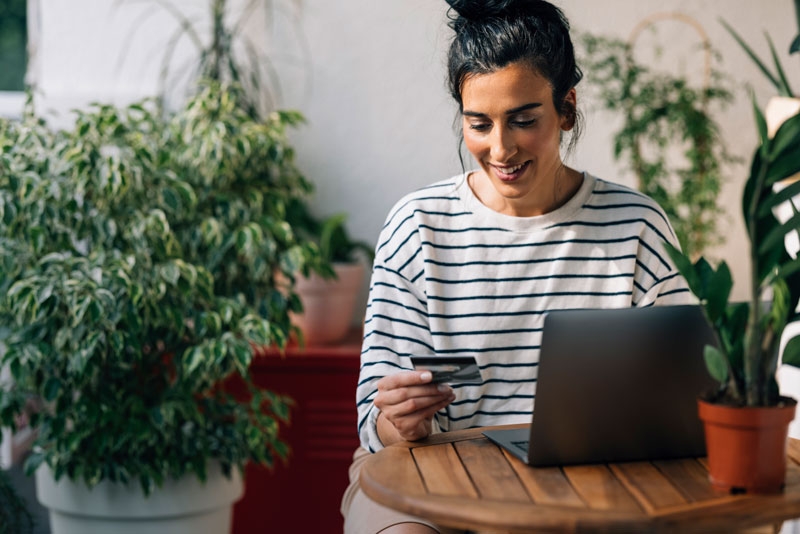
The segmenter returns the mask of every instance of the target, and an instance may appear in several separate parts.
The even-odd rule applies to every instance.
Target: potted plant
[[[786,106],[785,98],[793,96],[771,40],[767,36],[777,72],[772,73],[724,20],[724,25],[783,96],[776,106],[774,98],[768,107],[771,117],[765,117],[753,100],[760,143],[752,159],[750,175],[744,187],[742,208],[750,247],[750,303],[728,303],[732,283],[731,273],[724,261],[714,270],[703,257],[693,264],[684,254],[669,246],[668,251],[694,294],[701,300],[707,318],[717,332],[717,346],[706,347],[704,356],[711,375],[720,382],[720,390],[699,401],[699,414],[705,424],[710,476],[713,484],[724,489],[771,492],[781,490],[785,476],[785,443],[790,422],[794,419],[796,400],[780,396],[776,376],[779,361],[794,367],[800,367],[800,338],[794,330],[785,327],[796,318],[800,293],[800,262],[797,258],[800,217],[792,199],[800,192],[800,182],[793,178],[800,169],[800,107],[796,103]],[[790,54],[800,50],[799,34],[790,47]],[[795,13],[800,18],[800,0],[795,0]]]
[[[800,298],[800,261],[790,256],[784,245],[784,236],[800,230],[800,217],[797,213],[787,221],[779,223],[772,210],[800,191],[800,183],[796,183],[779,192],[773,189],[774,184],[800,171],[800,114],[786,120],[771,139],[768,135],[765,118],[754,100],[754,106],[760,139],[743,192],[743,212],[750,248],[750,302],[730,303],[729,298],[733,283],[729,268],[723,260],[715,270],[703,257],[694,262],[674,247],[665,245],[673,261],[702,305],[707,319],[716,332],[717,346],[706,346],[704,357],[710,373],[720,384],[720,389],[699,400],[699,415],[705,423],[710,475],[713,485],[729,490],[773,492],[782,488],[785,472],[785,448],[788,426],[794,416],[796,400],[780,396],[775,376],[778,363],[782,333],[789,320],[795,316]],[[794,337],[787,342],[783,352],[783,363],[800,367],[800,337]]]
[[[295,289],[302,304],[302,312],[292,313],[292,320],[299,330],[301,344],[322,345],[335,343],[345,337],[350,327],[365,273],[364,259],[370,262],[374,259],[374,251],[367,243],[352,238],[346,228],[347,215],[341,212],[321,219],[312,214],[307,203],[301,200],[294,200],[287,209],[287,221],[301,237],[316,244],[319,255],[308,258],[295,277],[296,284]]]
[[[0,390],[0,422],[11,427],[31,394],[44,398],[45,408],[31,416],[40,433],[25,468],[36,473],[39,498],[50,506],[53,532],[86,532],[76,521],[91,513],[94,521],[111,521],[120,508],[134,525],[103,524],[108,532],[164,531],[159,518],[174,523],[184,513],[189,525],[169,532],[225,532],[230,526],[230,506],[243,492],[239,473],[247,462],[269,465],[288,453],[278,434],[279,422],[289,417],[289,399],[251,387],[247,397],[230,395],[222,385],[236,374],[249,384],[248,367],[253,356],[252,345],[284,345],[291,329],[289,313],[300,309],[296,294],[275,287],[275,273],[296,273],[315,246],[296,235],[285,219],[287,202],[307,194],[310,187],[297,170],[285,131],[300,119],[296,114],[275,111],[264,120],[254,119],[240,102],[240,88],[210,81],[178,113],[163,115],[145,101],[120,111],[101,104],[78,114],[73,129],[53,133],[29,111],[22,122],[0,121],[0,322],[9,328],[2,364],[9,367],[14,383]]]

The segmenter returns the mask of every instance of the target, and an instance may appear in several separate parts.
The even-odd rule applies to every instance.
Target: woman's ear
[[[561,117],[560,128],[564,131],[571,131],[575,125],[577,118],[577,103],[576,90],[573,86],[565,96],[562,102],[560,115]]]

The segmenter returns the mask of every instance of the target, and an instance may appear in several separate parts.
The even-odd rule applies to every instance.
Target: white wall
[[[353,235],[374,243],[389,208],[406,192],[460,172],[453,123],[455,108],[445,88],[444,56],[449,40],[444,0],[286,0],[270,32],[263,16],[254,18],[244,34],[271,48],[285,84],[284,105],[301,109],[309,123],[293,135],[301,168],[318,187],[312,202],[321,214],[348,211]],[[128,2],[115,9],[114,2],[94,0],[41,0],[40,107],[61,111],[96,98],[120,102],[154,92],[164,44],[174,30],[174,21],[162,10],[149,15],[147,31],[134,33],[124,63],[120,65],[122,42],[136,19],[147,14],[147,2]],[[756,141],[750,102],[741,84],[750,81],[763,107],[774,91],[717,20],[722,15],[765,57],[768,51],[762,30],[769,29],[795,85],[800,90],[799,56],[788,57],[786,50],[797,29],[791,0],[751,1],[747,0],[558,0],[575,28],[627,38],[637,22],[659,11],[682,11],[698,20],[725,59],[721,67],[737,81],[737,103],[718,117],[730,151],[749,160]],[[587,127],[570,163],[600,176],[632,185],[631,177],[621,173],[610,152],[615,119],[582,100]],[[749,165],[742,164],[729,169],[722,199],[729,212],[727,243],[711,254],[729,261],[735,278],[734,298],[748,298],[743,283],[749,274],[740,258],[747,253],[740,213],[740,192]],[[703,61],[691,46],[698,41],[690,27],[668,22],[657,26],[665,55],[660,64],[694,78]],[[192,17],[203,17],[206,0],[177,0]],[[651,34],[642,34],[641,43],[653,43]],[[186,42],[179,55],[192,49]]]

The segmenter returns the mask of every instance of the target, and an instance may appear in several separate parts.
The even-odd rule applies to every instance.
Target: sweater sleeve
[[[653,274],[653,283],[638,301],[637,306],[694,304],[698,301],[691,293],[685,280],[675,267],[664,246],[665,241],[680,250],[680,244],[663,211],[658,207],[660,217],[651,219],[651,223],[641,237],[640,255],[637,261],[641,264],[649,266],[644,268]]]
[[[356,395],[359,436],[363,447],[373,453],[383,447],[377,433],[376,423],[379,411],[373,404],[377,391],[377,382],[383,377],[395,372],[412,369],[408,355],[434,354],[427,312],[427,300],[424,290],[424,269],[423,252],[413,205],[406,203],[404,207],[393,210],[379,237],[371,280],[369,297],[366,312],[359,378]]]

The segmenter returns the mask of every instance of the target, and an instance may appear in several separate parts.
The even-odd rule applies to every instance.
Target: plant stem
[[[757,231],[758,207],[767,172],[767,165],[762,161],[759,167],[759,172],[753,190],[746,216],[748,235],[750,246],[751,283],[751,304],[748,322],[748,331],[750,335],[747,344],[744,365],[744,376],[746,395],[746,405],[751,406],[758,406],[763,398],[760,377],[754,375],[759,374],[758,364],[762,341],[761,320],[761,303],[763,296],[763,288],[760,278],[760,266],[758,250]]]
[[[217,81],[221,80],[221,62],[224,56],[223,42],[224,32],[224,27],[225,5],[227,0],[213,0],[212,7],[212,42],[210,50],[212,56],[209,71],[207,74],[209,78]]]

